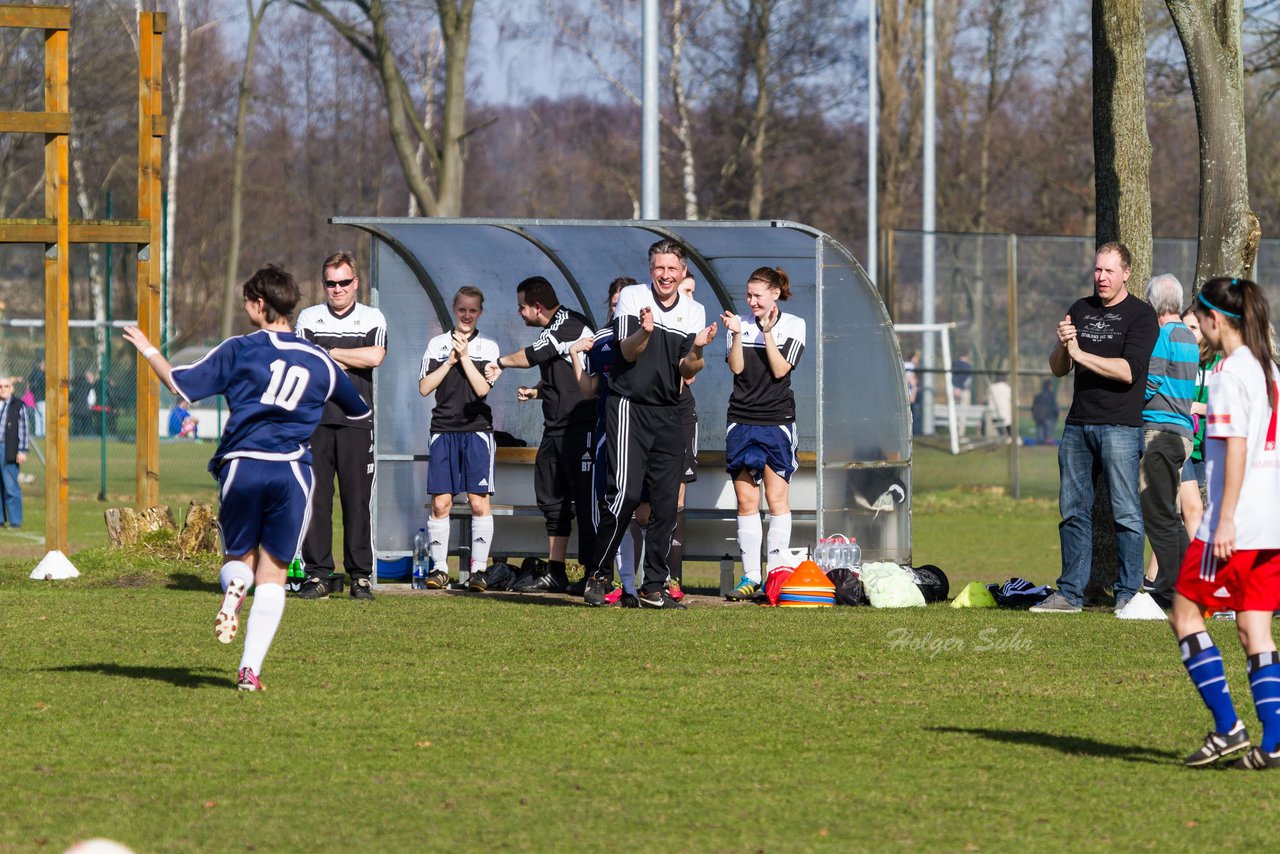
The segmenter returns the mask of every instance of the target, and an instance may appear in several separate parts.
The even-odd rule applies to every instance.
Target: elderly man
[[[1182,468],[1192,449],[1193,427],[1190,411],[1195,394],[1199,350],[1194,334],[1181,320],[1184,288],[1174,276],[1166,274],[1153,278],[1147,288],[1147,301],[1158,317],[1159,333],[1150,361],[1143,408],[1144,446],[1140,483],[1141,506],[1145,527],[1157,564],[1157,574],[1152,594],[1162,607],[1167,608],[1172,605],[1173,589],[1189,541],[1177,507]]]
[[[321,421],[310,441],[314,487],[310,520],[302,546],[302,556],[307,578],[297,596],[303,599],[320,599],[329,596],[328,578],[335,568],[332,546],[332,510],[335,472],[338,480],[343,522],[343,565],[351,580],[350,595],[359,600],[373,600],[371,581],[373,566],[370,505],[374,470],[372,419],[353,419],[331,402],[327,404]],[[342,250],[327,258],[321,266],[326,302],[305,309],[297,316],[296,334],[324,349],[347,374],[366,403],[372,405],[372,375],[386,356],[387,324],[380,310],[357,302],[359,283],[354,256]]]
[[[9,376],[0,376],[0,510],[2,514],[4,527],[20,528],[22,524],[22,497],[19,479],[19,466],[26,461],[29,442],[28,426],[25,406],[14,394],[14,379]]]
[[[1092,564],[1094,473],[1099,470],[1106,479],[1110,496],[1120,564],[1115,590],[1117,612],[1124,607],[1137,591],[1142,577],[1144,531],[1139,499],[1139,462],[1142,452],[1142,415],[1149,360],[1158,334],[1156,314],[1145,302],[1129,296],[1126,285],[1131,273],[1131,255],[1124,243],[1114,242],[1102,245],[1095,256],[1094,295],[1078,300],[1057,327],[1057,343],[1048,361],[1053,375],[1063,377],[1074,368],[1074,393],[1059,449],[1062,572],[1056,593],[1030,610],[1042,613],[1069,613],[1081,611]]]

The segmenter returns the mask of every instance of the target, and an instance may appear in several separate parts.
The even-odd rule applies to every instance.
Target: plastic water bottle
[[[413,549],[412,589],[425,589],[427,576],[430,570],[430,562],[428,544],[425,528],[420,528],[414,538]]]
[[[851,569],[856,573],[860,573],[862,564],[861,547],[857,542],[855,537],[850,537],[848,543],[845,548],[845,558],[844,565]]]
[[[829,550],[827,538],[822,538],[816,546],[812,548],[810,558],[824,573],[828,571],[829,567],[828,562],[828,554]]]

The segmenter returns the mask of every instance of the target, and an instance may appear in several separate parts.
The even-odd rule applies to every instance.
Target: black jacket
[[[5,463],[16,464],[19,450],[19,427],[21,419],[25,419],[25,404],[15,396],[9,399],[2,428],[4,440],[5,456]]]

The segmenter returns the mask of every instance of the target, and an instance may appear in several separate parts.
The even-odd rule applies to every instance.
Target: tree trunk
[[[686,220],[699,220],[695,162],[692,138],[692,124],[689,105],[683,78],[683,52],[685,40],[685,16],[683,0],[673,0],[671,12],[671,28],[672,32],[670,77],[672,85],[674,105],[677,117],[677,128],[676,133],[680,146],[682,182]]]
[[[165,306],[164,327],[171,341],[174,333],[172,321],[174,284],[173,280],[175,235],[178,212],[178,186],[180,158],[180,139],[183,114],[185,110],[187,81],[187,59],[189,43],[189,29],[187,17],[187,0],[177,0],[179,45],[176,92],[172,99],[173,108],[169,124],[169,137],[166,141],[168,158],[166,186],[167,196],[167,228],[164,240],[164,277],[170,293]]]
[[[1196,109],[1199,134],[1200,180],[1198,248],[1194,289],[1198,290],[1208,279],[1218,276],[1252,276],[1261,234],[1260,223],[1249,203],[1243,90],[1244,84],[1242,34],[1243,0],[1166,0],[1183,46]]]
[[[245,131],[250,104],[252,71],[261,22],[272,0],[261,0],[258,9],[254,9],[253,0],[246,0],[246,9],[249,14],[249,27],[246,53],[238,88],[236,122],[233,144],[230,206],[228,216],[230,233],[219,335],[224,339],[230,337],[235,327],[238,290],[238,266],[241,242],[243,177],[245,153]]]
[[[1134,258],[1128,287],[1131,293],[1141,297],[1152,272],[1151,196],[1149,182],[1151,147],[1146,125],[1145,102],[1145,72],[1146,42],[1142,0],[1093,0],[1093,67],[1096,234],[1098,244],[1118,240],[1127,244]]]
[[[1096,234],[1097,244],[1119,240],[1129,245],[1133,260],[1128,290],[1141,299],[1152,270],[1151,198],[1149,181],[1151,150],[1145,115],[1145,72],[1146,42],[1142,0],[1093,0],[1093,66]],[[1092,514],[1093,556],[1091,575],[1085,599],[1098,599],[1103,588],[1113,588],[1118,575],[1118,556],[1110,496],[1104,475],[1095,478],[1095,501]]]

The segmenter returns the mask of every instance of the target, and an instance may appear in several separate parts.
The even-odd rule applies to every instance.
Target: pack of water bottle
[[[839,533],[830,537],[822,538],[813,551],[813,560],[824,573],[839,568],[848,568],[860,573],[862,563],[861,548],[855,539]]]
[[[412,589],[426,589],[430,568],[429,542],[425,528],[419,528],[413,542],[412,583]]]

